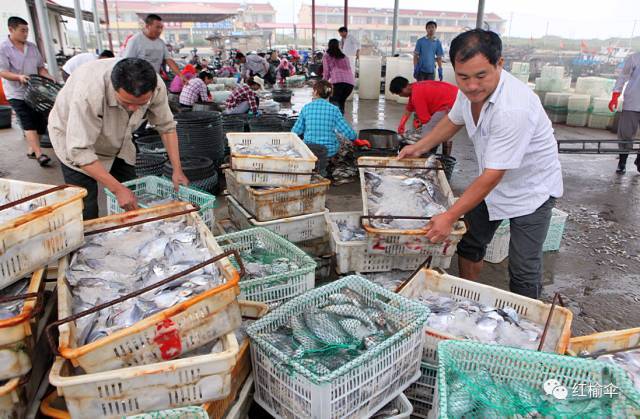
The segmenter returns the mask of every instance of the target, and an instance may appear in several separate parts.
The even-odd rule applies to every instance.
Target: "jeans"
[[[418,81],[431,80],[435,80],[435,73],[433,72],[428,73],[420,71],[417,75],[416,80]]]
[[[542,249],[550,223],[553,208],[555,204],[555,198],[551,197],[531,214],[510,218],[510,233],[508,269],[510,280],[509,291],[535,299],[539,298],[542,290],[543,258],[543,253]],[[468,226],[468,230],[458,245],[458,255],[473,262],[479,262],[485,257],[486,249],[502,220],[496,220],[490,221],[486,203],[483,201],[464,216]]]
[[[84,207],[83,212],[83,220],[98,218],[99,214],[98,199],[98,185],[96,180],[91,177],[69,167],[64,164],[61,164],[62,171],[65,183],[72,185],[83,187],[87,190],[87,195],[83,200]],[[109,173],[120,182],[125,182],[136,178],[135,170],[134,166],[128,164],[123,160],[116,157]]]
[[[237,107],[229,109],[226,109],[223,113],[227,115],[234,114],[243,114],[248,112],[249,108],[249,101],[245,101],[240,103]]]
[[[333,93],[330,99],[330,102],[333,103],[339,107],[342,114],[344,115],[345,109],[345,103],[347,99],[353,90],[354,86],[350,84],[346,83],[334,83],[333,86]]]

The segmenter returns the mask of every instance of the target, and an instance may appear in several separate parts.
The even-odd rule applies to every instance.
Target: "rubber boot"
[[[619,159],[618,166],[616,172],[618,174],[624,174],[626,171],[626,164],[628,156],[628,154],[621,154],[619,155]]]

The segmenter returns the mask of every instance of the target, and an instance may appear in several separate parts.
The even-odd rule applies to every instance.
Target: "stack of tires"
[[[204,191],[214,194],[218,194],[218,171],[212,160],[205,157],[197,157],[181,156],[181,163],[184,174],[189,179],[190,185]],[[173,173],[173,168],[170,161],[166,161],[163,166],[161,174],[170,179]]]

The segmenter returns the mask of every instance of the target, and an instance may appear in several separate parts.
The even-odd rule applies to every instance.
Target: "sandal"
[[[51,159],[45,154],[41,154],[37,159],[38,163],[43,167],[48,165],[50,163]]]
[[[36,159],[36,156],[35,152],[31,152],[33,153],[27,153],[26,156],[30,159]]]

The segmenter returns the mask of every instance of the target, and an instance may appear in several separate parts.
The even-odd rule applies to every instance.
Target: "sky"
[[[621,37],[640,36],[640,0],[609,0],[604,2],[600,0],[486,0],[485,12],[494,12],[506,20],[506,35],[538,38],[546,34],[578,39]],[[477,0],[400,0],[400,8],[422,9],[444,11],[458,11],[475,12],[477,8]],[[290,22],[296,18],[302,0],[269,0],[276,10],[277,14],[276,19],[280,22]],[[349,6],[366,7],[393,8],[394,0],[349,0]],[[344,0],[317,0],[317,5],[342,5]],[[55,0],[62,4],[73,6],[73,0]],[[85,8],[90,10],[91,0],[81,0]],[[215,0],[192,0],[199,2],[208,2],[215,3]],[[249,0],[247,1],[265,3],[267,0]],[[303,0],[309,4],[311,0]]]

